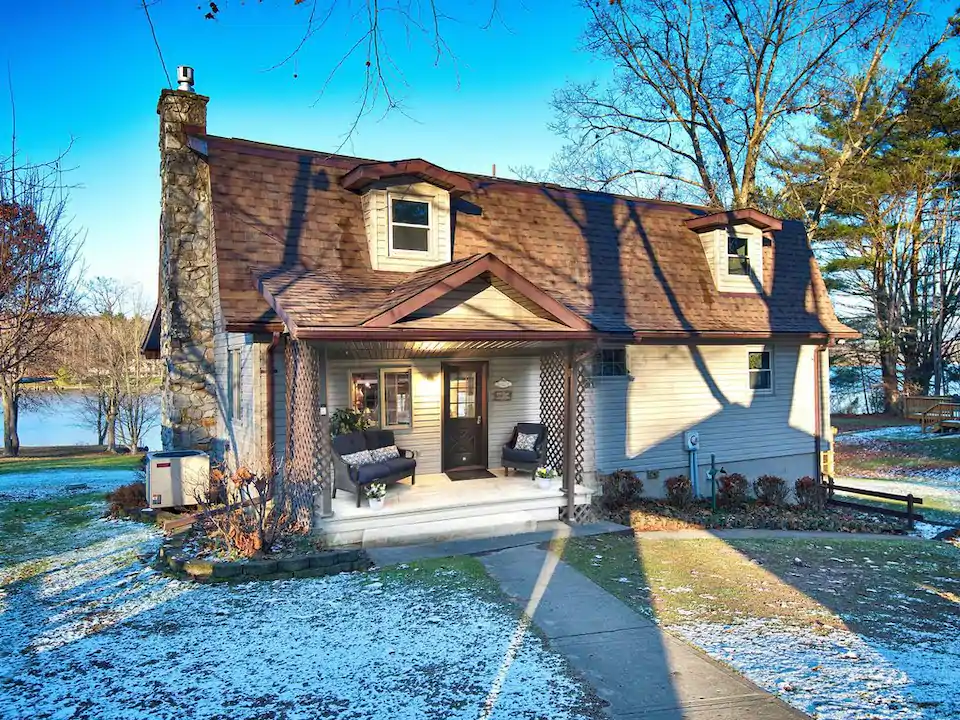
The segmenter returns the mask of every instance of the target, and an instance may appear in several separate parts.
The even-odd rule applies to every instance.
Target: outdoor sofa
[[[335,436],[332,441],[334,461],[334,486],[332,492],[334,499],[338,488],[357,493],[357,507],[360,507],[363,487],[375,483],[392,484],[409,477],[415,485],[416,462],[412,451],[397,448],[393,431],[372,429]],[[394,447],[398,456],[381,458],[382,455],[389,455]]]

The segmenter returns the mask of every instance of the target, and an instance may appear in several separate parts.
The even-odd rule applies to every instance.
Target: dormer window
[[[727,271],[729,275],[750,276],[750,271],[749,242],[748,238],[739,236],[733,233],[729,233],[727,237]]]
[[[389,204],[390,210],[390,254],[421,253],[427,254],[430,250],[431,220],[430,202],[423,200],[391,195]]]

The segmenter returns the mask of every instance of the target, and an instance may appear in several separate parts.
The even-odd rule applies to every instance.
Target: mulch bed
[[[713,510],[707,502],[697,502],[685,508],[677,508],[661,500],[642,500],[632,507],[612,514],[610,520],[628,525],[638,532],[681,530],[686,529],[760,529],[881,533],[892,534],[904,534],[907,530],[901,521],[873,513],[856,511],[845,508],[828,508],[823,511],[810,511],[793,506],[773,507],[751,502],[739,508]]]

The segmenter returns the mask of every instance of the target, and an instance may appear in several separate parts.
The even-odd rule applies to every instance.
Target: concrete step
[[[455,539],[472,539],[520,534],[535,531],[539,522],[533,514],[522,511],[513,511],[479,516],[417,522],[393,526],[368,528],[362,532],[361,544],[365,547],[372,547],[439,542]]]

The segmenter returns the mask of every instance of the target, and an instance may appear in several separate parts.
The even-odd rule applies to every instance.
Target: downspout
[[[814,390],[815,394],[814,403],[815,420],[814,434],[815,456],[815,467],[814,478],[819,482],[823,482],[822,471],[822,448],[823,444],[822,429],[823,424],[822,391],[822,376],[823,354],[826,348],[825,346],[816,346],[814,360]]]
[[[266,350],[266,361],[267,367],[266,388],[266,429],[269,467],[272,471],[276,466],[276,460],[274,426],[274,417],[275,409],[274,402],[275,388],[273,354],[280,341],[281,333],[274,332]]]

